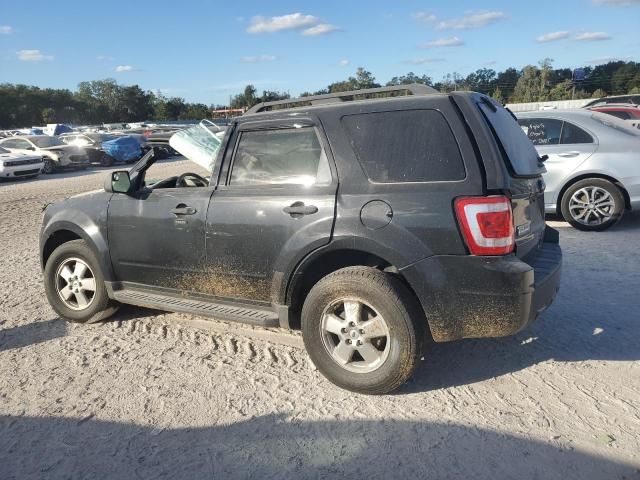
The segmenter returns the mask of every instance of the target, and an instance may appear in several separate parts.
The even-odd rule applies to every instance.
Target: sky
[[[198,0],[110,0],[106,2],[32,0],[6,2],[0,10],[0,83],[20,83],[45,87],[75,89],[80,81],[114,78],[121,84],[139,84],[142,88],[207,104],[227,104],[230,96],[240,92],[249,82],[261,90],[287,91],[293,96],[305,91],[314,91],[354,74],[359,66],[372,72],[380,84],[410,71],[439,80],[447,73],[457,72],[464,76],[479,68],[503,69],[534,64],[546,57],[554,58],[554,66],[574,68],[615,59],[640,61],[640,0],[559,0],[509,1],[487,0],[471,2],[412,0],[324,1]]]

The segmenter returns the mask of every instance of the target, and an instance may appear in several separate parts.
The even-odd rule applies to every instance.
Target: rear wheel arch
[[[311,290],[321,279],[334,272],[349,267],[371,267],[388,273],[402,282],[407,288],[417,303],[417,305],[421,305],[417,295],[407,279],[403,277],[398,268],[389,261],[378,255],[364,250],[354,249],[338,249],[324,252],[305,259],[295,270],[287,288],[285,300],[290,312],[290,327],[297,330],[301,327],[300,316],[305,299]],[[429,329],[427,320],[425,315],[425,328]]]
[[[613,177],[605,174],[597,173],[585,173],[587,174],[582,174],[573,178],[566,183],[559,192],[556,202],[556,211],[560,216],[562,209],[562,200],[567,190],[577,182],[588,179],[601,179],[606,180],[614,184],[619,189],[623,196],[625,201],[625,209],[630,210],[630,197],[625,187],[620,181]]]

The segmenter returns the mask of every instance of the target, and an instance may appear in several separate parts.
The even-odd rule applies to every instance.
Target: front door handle
[[[567,158],[576,157],[581,154],[577,151],[570,151],[568,152],[559,153],[558,155],[561,157]]]
[[[193,215],[197,213],[197,211],[195,208],[182,204],[180,204],[175,208],[171,210],[171,213],[178,216],[189,215]]]
[[[294,202],[293,204],[287,207],[283,208],[283,212],[287,213],[293,217],[299,217],[305,215],[314,214],[318,212],[318,207],[311,205],[306,205],[302,202]]]

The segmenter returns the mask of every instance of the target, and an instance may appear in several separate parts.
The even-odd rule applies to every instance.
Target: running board
[[[122,303],[135,305],[154,309],[185,313],[209,317],[220,320],[225,320],[265,327],[279,327],[279,321],[277,313],[271,310],[253,307],[248,307],[222,303],[214,303],[200,300],[169,296],[130,289],[113,290],[113,298]]]

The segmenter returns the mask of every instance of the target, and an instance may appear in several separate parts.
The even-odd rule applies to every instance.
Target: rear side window
[[[478,106],[487,120],[500,149],[512,168],[513,172],[516,176],[536,176],[545,172],[544,168],[538,160],[538,155],[532,143],[524,133],[522,129],[511,113],[501,106],[485,96],[486,101],[479,102]]]
[[[448,181],[463,180],[467,175],[457,142],[444,116],[436,110],[411,110],[409,111],[392,111],[350,115],[343,117],[342,123],[352,147],[365,173],[370,181],[378,183]]]
[[[590,134],[573,124],[565,121],[563,126],[561,142],[563,144],[580,144],[593,143],[594,141]]]

